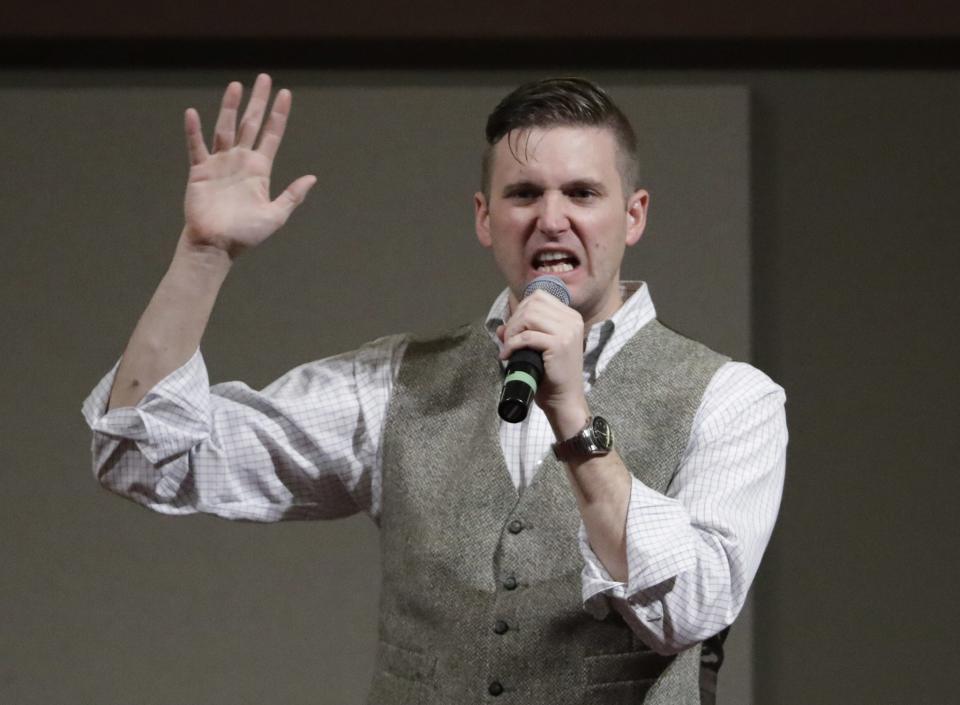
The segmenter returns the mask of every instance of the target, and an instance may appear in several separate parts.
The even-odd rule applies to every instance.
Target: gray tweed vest
[[[579,513],[563,467],[549,454],[530,485],[519,495],[509,476],[499,444],[496,408],[502,374],[493,342],[482,325],[470,325],[442,338],[408,344],[390,404],[384,440],[381,534],[383,577],[377,664],[369,698],[370,705],[465,705],[471,703],[547,705],[652,703],[678,705],[698,704],[699,645],[675,656],[661,656],[650,650],[613,610],[603,621],[584,612],[581,596],[582,557],[578,545]],[[663,493],[675,472],[706,385],[725,358],[653,321],[642,328],[615,356],[588,395],[591,408],[608,419],[617,433],[617,449],[631,472],[649,486]]]

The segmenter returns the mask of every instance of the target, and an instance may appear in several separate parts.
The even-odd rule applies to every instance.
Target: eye
[[[536,199],[540,194],[539,190],[527,187],[522,187],[510,191],[508,194],[509,199],[517,201],[531,201]]]
[[[568,192],[569,197],[575,200],[583,201],[590,200],[599,196],[598,192],[589,188],[577,188]]]

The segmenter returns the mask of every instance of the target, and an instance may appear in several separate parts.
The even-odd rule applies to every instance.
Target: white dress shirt
[[[81,410],[92,431],[93,472],[107,488],[161,513],[174,514],[205,512],[227,518],[259,521],[339,517],[366,510],[376,522],[380,516],[381,440],[392,388],[405,350],[406,336],[388,336],[367,344],[356,351],[298,366],[258,392],[239,381],[210,385],[200,350],[151,389],[137,405],[105,412],[119,360],[87,397]],[[611,604],[654,650],[673,653],[715,634],[733,621],[742,606],[773,527],[782,492],[787,437],[783,390],[761,372],[744,363],[729,362],[721,367],[710,382],[693,421],[687,447],[666,496],[633,479],[627,521],[628,583],[614,582],[591,549],[582,523],[579,540],[585,563],[582,578],[584,607],[601,618]],[[584,384],[587,391],[630,337],[656,316],[646,284],[624,282],[625,304],[609,319],[590,327],[584,349]],[[544,414],[536,405],[522,424],[500,423],[500,441],[511,478],[520,491],[530,483],[555,438]],[[509,315],[507,290],[492,305],[486,324],[491,332]]]

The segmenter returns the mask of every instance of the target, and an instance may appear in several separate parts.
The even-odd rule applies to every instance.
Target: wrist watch
[[[614,436],[612,428],[604,418],[600,416],[588,417],[584,427],[572,437],[552,445],[555,456],[558,460],[563,461],[574,459],[585,459],[607,455],[612,450],[614,442]]]

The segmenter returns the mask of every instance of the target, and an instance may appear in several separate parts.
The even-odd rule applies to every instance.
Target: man
[[[258,393],[237,382],[209,387],[198,345],[217,294],[234,258],[273,234],[309,192],[315,177],[302,176],[271,202],[268,178],[290,109],[290,92],[279,91],[258,140],[270,97],[270,77],[260,75],[237,128],[242,87],[233,82],[224,94],[211,151],[203,143],[197,111],[187,110],[185,124],[191,167],[185,202],[186,223],[173,260],[118,363],[86,400],[83,411],[94,432],[94,470],[105,486],[166,514],[202,511],[243,519],[329,518],[366,510],[381,529],[383,570],[378,663],[370,703],[462,703],[492,698],[521,703],[698,703],[699,643],[723,631],[737,615],[771,532],[781,494],[786,437],[782,390],[754,368],[725,358],[659,325],[646,286],[619,280],[623,252],[642,238],[650,196],[638,186],[635,138],[626,118],[600,89],[576,78],[523,85],[504,99],[488,119],[482,190],[474,198],[477,237],[492,253],[508,285],[483,321],[429,341],[390,336],[345,355],[300,366]],[[495,409],[505,360],[524,347],[541,352],[545,371],[528,419],[517,425],[497,421]],[[571,296],[570,306],[540,291],[523,298],[526,284],[545,272],[562,279]]]

